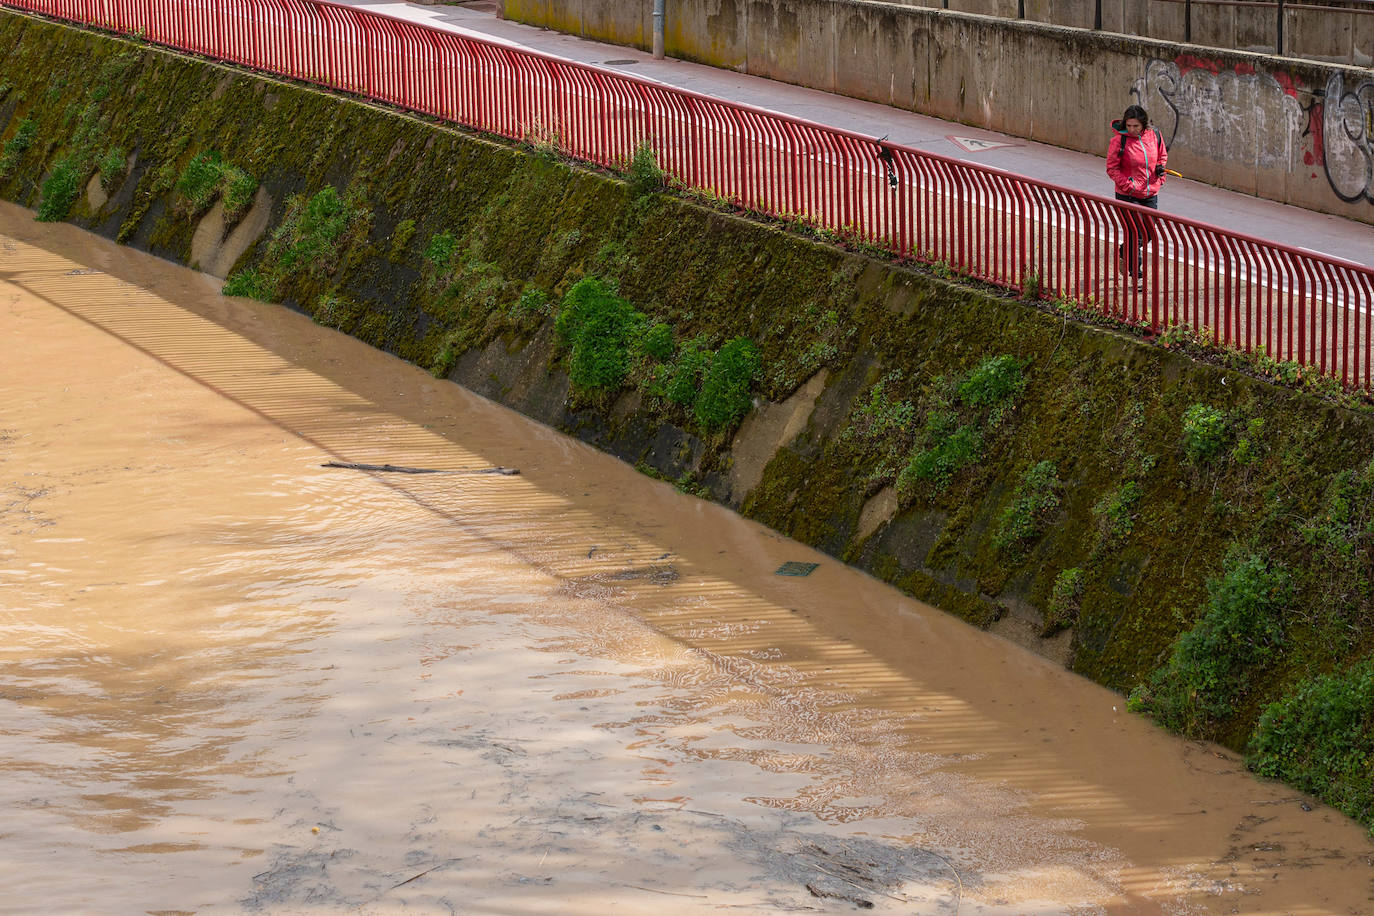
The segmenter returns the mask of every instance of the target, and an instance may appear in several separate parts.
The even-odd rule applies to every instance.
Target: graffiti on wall
[[[1299,174],[1318,180],[1324,176],[1334,194],[1345,202],[1374,201],[1374,79],[1348,86],[1341,72],[1332,73],[1325,87],[1304,87],[1286,72],[1264,73],[1247,64],[1228,64],[1184,54],[1175,59],[1149,61],[1144,76],[1134,82],[1130,93],[1148,112],[1168,145],[1214,161]]]
[[[1342,74],[1338,72],[1331,75],[1325,90],[1325,97],[1314,117],[1320,117],[1319,148],[1327,179],[1333,191],[1344,201],[1355,202],[1364,199],[1374,204],[1374,79],[1350,87],[1345,84]]]
[[[1215,62],[1183,56],[1174,61],[1156,60],[1148,63],[1144,77],[1136,81],[1131,92],[1150,114],[1152,122],[1170,147],[1177,145],[1199,155],[1222,162],[1253,163],[1264,169],[1288,169],[1302,162],[1303,134],[1308,118],[1298,98],[1297,88],[1288,80],[1281,80],[1246,66],[1224,68]]]

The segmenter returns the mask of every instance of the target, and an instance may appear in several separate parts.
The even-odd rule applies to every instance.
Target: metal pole
[[[1102,30],[1102,0],[1096,0],[1095,4],[1094,21],[1093,29],[1097,30]]]
[[[1184,37],[1185,43],[1191,43],[1191,14],[1192,0],[1185,0],[1185,33]]]
[[[658,60],[663,59],[665,54],[664,47],[664,32],[665,0],[654,0],[653,11],[652,15],[653,19],[652,58]]]
[[[1284,54],[1284,0],[1277,0],[1277,17],[1276,40],[1276,55],[1281,56]]]

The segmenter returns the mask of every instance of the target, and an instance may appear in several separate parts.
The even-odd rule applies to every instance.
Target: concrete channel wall
[[[1269,53],[1275,52],[1278,27],[1278,14],[1272,3],[1241,3],[1195,0],[1191,5],[1191,34],[1189,38],[1186,4],[1181,0],[1100,0],[1101,26],[1105,31],[1175,42],[1187,41],[1207,47]],[[1283,19],[1283,51],[1288,56],[1367,66],[1374,62],[1374,7],[1347,0],[1331,0],[1311,6],[1287,2]],[[1097,15],[1099,0],[890,0],[898,5],[947,9],[951,11],[1026,20],[1076,28],[1093,28]]]
[[[1125,35],[866,0],[670,0],[664,38],[668,55],[893,106],[1075,150],[1104,155],[1109,121],[1133,101],[1144,104],[1170,147],[1172,164],[1192,179],[1298,206],[1374,223],[1374,70],[1130,37]],[[507,18],[617,44],[650,47],[652,0],[502,0]]]

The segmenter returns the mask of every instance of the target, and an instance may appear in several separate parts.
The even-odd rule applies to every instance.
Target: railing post
[[[1096,30],[1102,30],[1102,0],[1095,0],[1094,24],[1093,27]]]
[[[1191,43],[1191,18],[1192,0],[1185,0],[1184,6],[1185,18],[1185,28],[1184,39],[1185,43]]]

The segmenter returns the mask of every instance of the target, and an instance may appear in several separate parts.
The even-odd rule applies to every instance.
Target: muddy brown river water
[[[745,520],[283,308],[218,296],[219,282],[5,205],[0,208],[0,875],[0,913],[528,913],[879,912],[934,914],[1361,914],[1374,912],[1374,846],[1359,826],[1284,787],[1252,779],[1229,751],[1173,738],[1122,711],[1122,698]],[[410,476],[321,467],[329,461],[441,468],[461,473]],[[821,564],[807,579],[773,575],[789,559]],[[470,473],[494,465],[520,468],[519,477]]]

